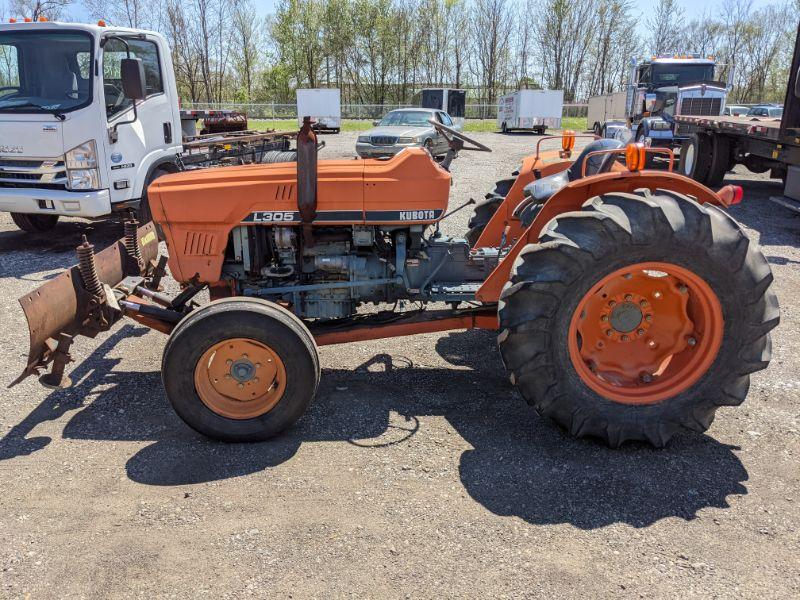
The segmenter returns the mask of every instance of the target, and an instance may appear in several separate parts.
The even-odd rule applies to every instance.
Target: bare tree
[[[10,4],[11,14],[23,17],[28,17],[35,21],[42,17],[46,18],[49,20],[55,20],[62,16],[64,9],[72,4],[74,0],[11,0]]]
[[[498,85],[504,81],[508,69],[511,28],[511,15],[506,0],[474,0],[469,23],[469,33],[471,37],[471,55],[470,66],[482,93],[483,99],[490,104],[494,103],[498,95]]]
[[[649,42],[651,52],[655,54],[680,51],[675,45],[683,38],[684,20],[684,13],[682,8],[678,5],[676,0],[659,0],[652,14],[646,21],[646,25],[651,34]]]

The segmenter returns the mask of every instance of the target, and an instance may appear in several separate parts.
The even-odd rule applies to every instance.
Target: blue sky
[[[721,4],[722,0],[678,0],[678,3],[682,8],[687,18],[695,18],[712,9]],[[254,0],[254,3],[261,14],[266,15],[274,11],[276,0]],[[655,0],[634,0],[634,3],[641,13],[645,13],[655,4]],[[87,20],[86,12],[79,6],[73,6],[69,11],[75,20]],[[773,3],[769,0],[751,0],[753,9]],[[642,35],[647,35],[644,26],[645,19],[641,19],[639,30]],[[77,0],[77,4],[80,4],[80,0]]]

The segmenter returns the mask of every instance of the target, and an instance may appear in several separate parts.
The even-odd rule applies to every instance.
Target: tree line
[[[506,91],[525,88],[564,89],[566,101],[582,101],[593,95],[622,89],[631,71],[631,60],[656,54],[694,52],[715,56],[721,64],[718,78],[733,84],[731,102],[782,101],[800,14],[800,0],[778,0],[755,8],[751,0],[721,0],[698,18],[688,19],[676,0],[659,0],[645,16],[638,13],[632,0],[278,0],[273,15],[259,15],[253,0],[83,0],[83,11],[118,25],[154,29],[169,38],[180,95],[186,102],[294,102],[294,90],[299,87],[339,87],[345,103],[377,104],[414,102],[416,92],[425,87],[465,87],[470,103],[493,103]],[[0,0],[0,15],[66,18],[74,7],[72,0]]]

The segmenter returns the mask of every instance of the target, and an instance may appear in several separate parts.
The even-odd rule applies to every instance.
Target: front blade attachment
[[[9,387],[15,385],[31,375],[37,374],[53,362],[53,371],[41,378],[42,383],[50,387],[63,387],[66,381],[63,374],[65,365],[72,360],[68,349],[76,336],[95,337],[98,333],[108,330],[122,315],[112,289],[130,275],[145,276],[155,268],[158,251],[158,239],[152,222],[138,228],[130,221],[126,226],[126,236],[97,254],[86,240],[77,249],[79,263],[19,300],[28,323],[30,344],[26,367],[22,373]]]

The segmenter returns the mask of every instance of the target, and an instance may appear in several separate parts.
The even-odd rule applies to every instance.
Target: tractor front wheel
[[[627,440],[643,440],[660,447],[681,430],[706,431],[718,407],[740,405],[748,392],[750,373],[767,367],[771,352],[769,331],[777,325],[779,316],[776,297],[770,288],[772,273],[764,256],[726,213],[711,205],[701,205],[686,196],[661,190],[606,194],[585,204],[583,210],[561,214],[544,228],[540,242],[524,248],[500,297],[500,350],[513,382],[527,402],[577,436],[595,436],[616,447]]]
[[[312,336],[304,324],[293,314],[274,303],[248,298],[228,298],[213,302],[195,311],[181,321],[172,333],[165,348],[162,363],[162,378],[168,399],[179,416],[192,428],[206,436],[223,441],[238,442],[262,441],[271,438],[292,425],[306,410],[316,391],[320,375],[318,351]]]

